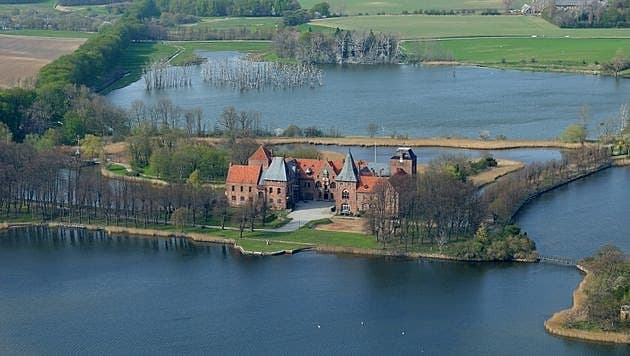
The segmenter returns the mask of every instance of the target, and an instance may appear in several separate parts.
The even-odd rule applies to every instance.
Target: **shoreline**
[[[573,292],[573,304],[571,308],[554,313],[550,318],[545,321],[544,326],[546,332],[552,335],[585,341],[596,342],[600,342],[630,345],[630,334],[625,334],[620,332],[590,331],[564,327],[564,324],[572,313],[576,313],[583,308],[583,302],[586,297],[584,290],[586,283],[592,276],[591,272],[581,265],[577,265],[576,268],[585,274],[584,278]]]
[[[581,147],[581,143],[567,143],[556,140],[489,140],[485,141],[477,139],[463,138],[409,138],[405,139],[384,137],[350,136],[343,137],[265,137],[257,138],[256,142],[260,144],[274,145],[295,144],[307,144],[328,146],[330,145],[371,147],[375,145],[383,147],[399,147],[403,146],[449,148],[480,150],[497,150],[520,149],[534,148],[547,149],[551,148],[562,149],[573,149]],[[216,143],[221,142],[222,138],[206,137],[208,138],[196,138],[194,140],[209,143]]]
[[[538,259],[516,259],[509,261],[494,261],[479,259],[463,259],[439,253],[405,252],[379,249],[348,247],[343,246],[304,244],[304,246],[293,249],[280,249],[276,251],[249,251],[238,245],[236,239],[218,237],[207,234],[188,232],[177,232],[152,229],[84,224],[63,223],[55,222],[30,222],[8,223],[0,223],[0,231],[18,228],[37,227],[83,229],[90,231],[102,231],[108,234],[124,234],[135,237],[184,238],[194,242],[211,243],[228,245],[244,255],[265,256],[275,256],[313,250],[319,253],[348,254],[363,256],[373,256],[418,259],[424,259],[445,261],[481,263],[485,262],[494,263],[539,263]],[[266,241],[262,239],[247,239],[254,241]],[[282,243],[287,241],[270,240],[274,242]]]

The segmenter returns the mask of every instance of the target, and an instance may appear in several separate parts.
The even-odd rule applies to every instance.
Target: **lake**
[[[205,83],[201,80],[199,67],[193,71],[193,87],[147,92],[143,79],[109,94],[108,99],[125,108],[137,99],[149,104],[156,103],[160,98],[167,97],[184,109],[202,107],[207,119],[207,127],[212,128],[216,119],[226,106],[233,106],[240,110],[254,110],[262,113],[263,124],[271,128],[286,128],[290,123],[304,127],[313,125],[325,129],[335,128],[345,135],[366,135],[367,122],[374,121],[380,125],[379,135],[407,135],[411,137],[424,137],[451,136],[478,137],[480,131],[488,130],[492,136],[503,135],[512,139],[541,139],[557,137],[566,126],[577,122],[581,106],[588,105],[592,116],[590,127],[597,128],[601,122],[615,116],[621,104],[629,102],[630,80],[562,73],[545,73],[470,67],[396,65],[377,66],[346,65],[342,66],[324,66],[324,85],[315,89],[303,88],[288,90],[253,90],[243,92],[226,87],[220,88]],[[233,52],[198,52],[200,56],[213,58],[240,55]],[[592,130],[591,135],[597,136],[596,130]]]
[[[191,243],[185,240],[111,236],[87,231],[32,228],[0,232],[0,354],[269,354],[425,354],[448,355],[474,354],[627,355],[628,347],[587,343],[550,336],[544,332],[543,322],[555,312],[570,306],[572,292],[583,276],[573,268],[546,264],[481,264],[407,260],[311,253],[265,258],[242,256],[224,246]],[[537,243],[541,253],[583,257],[604,243],[612,242],[629,252],[630,221],[620,217],[628,208],[630,169],[616,168],[605,171],[542,196],[519,213],[518,221]],[[583,233],[585,225],[597,234]]]

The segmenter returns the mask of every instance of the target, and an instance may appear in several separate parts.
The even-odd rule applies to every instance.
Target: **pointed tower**
[[[349,150],[341,170],[335,179],[337,190],[335,194],[337,213],[345,215],[350,215],[354,214],[358,211],[357,202],[357,187],[359,183],[359,174],[353,156]]]
[[[262,167],[263,169],[267,169],[271,163],[272,159],[272,155],[270,151],[263,145],[261,145],[248,159],[248,165],[253,166],[257,165]]]

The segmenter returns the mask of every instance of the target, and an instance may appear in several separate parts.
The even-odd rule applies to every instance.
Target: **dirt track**
[[[13,86],[28,78],[34,78],[39,70],[43,66],[64,54],[70,53],[78,48],[86,39],[68,38],[56,38],[28,36],[0,35],[0,87],[6,87]]]

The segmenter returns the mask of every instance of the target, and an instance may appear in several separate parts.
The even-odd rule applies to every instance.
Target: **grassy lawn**
[[[113,173],[120,175],[125,175],[127,174],[127,170],[124,166],[117,164],[110,164],[107,168],[107,170]]]
[[[86,32],[67,31],[45,30],[37,30],[26,29],[22,30],[0,30],[0,34],[11,35],[31,36],[44,37],[70,38],[86,38],[93,37],[96,33]]]
[[[388,0],[382,1],[352,0],[328,0],[333,12],[341,12],[349,15],[361,13],[375,14],[379,12],[384,12],[390,14],[399,14],[404,10],[411,12],[414,10],[445,9],[473,9],[502,8],[502,2],[499,0],[402,0],[392,1]],[[309,9],[315,4],[322,2],[319,0],[303,0],[299,2],[303,8]],[[515,1],[514,8],[522,6],[522,1]]]
[[[460,39],[420,42],[405,42],[403,46],[407,52],[413,53],[427,43],[440,47],[441,52],[445,50],[452,54],[454,59],[458,61],[485,65],[504,66],[527,64],[533,66],[555,65],[583,67],[609,61],[619,51],[626,54],[630,54],[630,39],[585,39],[563,38],[501,38],[497,39],[479,38],[472,39]]]
[[[179,65],[188,62],[195,57],[195,51],[231,51],[249,53],[254,52],[267,53],[272,51],[272,46],[271,42],[261,41],[226,41],[204,42],[197,42],[192,41],[188,42],[169,42],[170,45],[175,46],[183,50],[183,52],[173,59],[171,63],[174,65]]]
[[[364,31],[387,32],[399,33],[403,39],[416,39],[462,37],[529,37],[534,36],[560,37],[569,36],[575,38],[630,38],[630,29],[563,29],[551,24],[540,17],[528,16],[449,16],[402,15],[398,16],[361,16],[325,19],[311,22],[312,25],[335,27]]]

